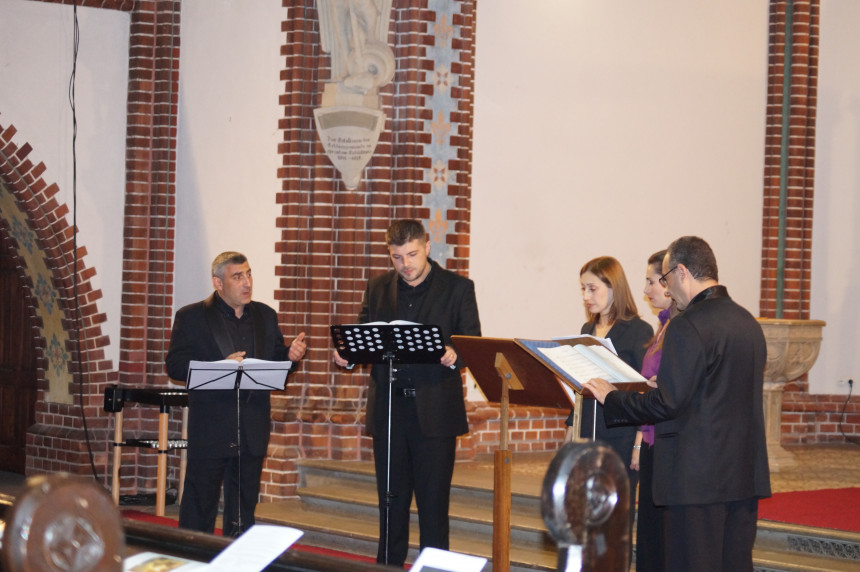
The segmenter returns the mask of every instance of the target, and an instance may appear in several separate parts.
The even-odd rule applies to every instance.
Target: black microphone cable
[[[846,409],[853,391],[853,379],[849,379],[848,382],[849,390],[848,395],[843,406],[839,422],[839,428],[841,433],[847,442],[855,444],[860,446],[860,440],[846,434],[843,428],[843,422],[845,417]]]
[[[92,473],[96,483],[101,481],[95,465],[86,416],[84,398],[84,373],[81,352],[82,340],[80,304],[78,293],[77,200],[77,172],[76,149],[77,127],[75,97],[76,68],[78,56],[80,37],[77,10],[77,0],[73,4],[73,51],[72,70],[69,85],[69,99],[72,115],[72,210],[73,266],[73,298],[74,326],[76,335],[75,352],[75,359],[77,363],[78,393],[81,420]]]

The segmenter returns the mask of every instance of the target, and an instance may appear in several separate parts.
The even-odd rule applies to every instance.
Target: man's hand
[[[291,342],[288,357],[291,362],[296,362],[303,358],[307,349],[307,345],[305,341],[306,333],[302,332]]]
[[[457,355],[454,349],[450,346],[446,346],[446,351],[441,358],[440,363],[444,366],[454,369],[457,358]]]
[[[596,400],[603,404],[606,396],[612,391],[616,390],[616,387],[607,381],[601,378],[592,378],[583,384],[583,387],[588,388]]]
[[[656,374],[646,381],[647,385],[653,388],[657,388],[658,386]]]
[[[350,363],[346,360],[340,356],[337,350],[333,350],[333,362],[340,367],[349,367]]]
[[[239,351],[231,354],[225,357],[227,358],[224,359],[230,359],[235,360],[239,362],[243,361],[244,357],[246,353],[245,351]]]

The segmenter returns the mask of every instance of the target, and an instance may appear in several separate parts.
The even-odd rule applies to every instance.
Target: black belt
[[[394,395],[399,397],[416,398],[416,388],[394,388]]]

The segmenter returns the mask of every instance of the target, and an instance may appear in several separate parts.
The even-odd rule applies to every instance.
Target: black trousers
[[[259,494],[261,474],[265,457],[246,454],[240,456],[210,459],[189,459],[187,463],[183,495],[180,506],[179,527],[213,534],[218,511],[222,484],[224,488],[223,536],[228,537],[238,536],[255,523],[254,514]]]
[[[380,537],[377,559],[379,563],[402,566],[406,560],[409,544],[410,509],[414,492],[418,515],[420,548],[430,547],[449,550],[449,507],[450,491],[456,452],[456,436],[426,437],[422,433],[418,422],[414,398],[394,396],[392,410],[391,463],[387,463],[388,453],[387,430],[377,431],[373,440],[380,519]],[[387,406],[376,410],[381,425],[387,418]],[[386,497],[386,490],[390,487],[391,497]],[[391,503],[386,508],[386,499]]]
[[[653,447],[643,441],[641,445],[637,513],[636,544],[636,572],[660,572],[664,570],[663,547],[663,513],[664,507],[656,507],[653,502]]]
[[[704,505],[667,506],[664,515],[664,539],[666,566],[667,571],[728,572],[753,572],[752,551],[756,535],[758,498],[752,498],[733,502]]]

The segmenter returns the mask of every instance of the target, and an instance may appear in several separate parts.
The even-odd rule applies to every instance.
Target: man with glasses
[[[644,394],[619,391],[603,379],[592,379],[585,384],[603,405],[606,425],[655,424],[653,498],[656,505],[665,507],[664,547],[667,570],[728,571],[753,570],[752,551],[756,532],[758,499],[771,496],[762,401],[766,346],[762,330],[752,314],[730,299],[726,288],[718,283],[717,263],[709,245],[700,237],[686,236],[675,240],[667,250],[660,279],[683,312],[671,321],[665,335],[662,358],[657,377],[657,388]]]

